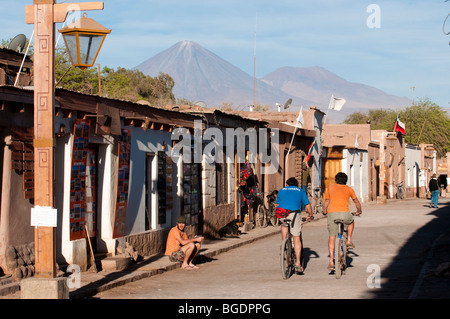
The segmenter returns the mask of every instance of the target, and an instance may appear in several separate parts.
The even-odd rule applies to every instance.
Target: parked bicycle
[[[268,200],[269,207],[267,211],[267,217],[272,226],[277,226],[279,223],[279,221],[276,215],[276,206],[277,206],[276,202],[278,191],[279,190],[275,190],[271,192],[266,196]]]
[[[260,228],[264,228],[267,227],[267,210],[264,204],[263,194],[258,194],[258,203],[255,215],[255,222],[256,226]]]
[[[397,198],[400,199],[404,199],[405,197],[405,193],[404,189],[403,182],[400,182],[400,183],[396,185],[397,191]]]
[[[323,200],[321,194],[321,188],[319,187],[315,188],[314,189],[314,200],[313,213],[316,214],[323,214],[324,210],[324,205]]]
[[[337,237],[336,235],[335,244],[334,257],[335,271],[334,269],[336,279],[340,279],[345,272],[347,267],[347,256],[348,252],[347,241],[347,231],[348,225],[344,223],[344,221],[340,219],[336,219],[334,222],[339,226],[339,231]],[[355,212],[351,214],[355,216]]]
[[[256,225],[261,228],[267,227],[269,223],[274,226],[278,226],[278,219],[276,215],[276,194],[279,192],[275,189],[266,196],[268,200],[269,207],[267,209],[261,196],[259,202],[255,216]]]
[[[281,245],[280,259],[281,269],[282,278],[286,280],[290,277],[295,270],[296,256],[294,248],[294,242],[293,237],[290,232],[290,226],[291,228],[290,220],[286,220],[288,226],[288,230],[286,238],[283,241]],[[303,269],[304,267],[304,259],[303,246],[302,233],[300,233],[300,242],[301,244],[300,263]],[[299,219],[295,222],[304,222],[307,218],[300,218],[300,215],[298,214]]]

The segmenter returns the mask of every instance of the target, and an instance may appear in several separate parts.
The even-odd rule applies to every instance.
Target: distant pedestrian
[[[431,193],[431,202],[430,207],[437,208],[438,204],[439,194],[439,185],[436,176],[436,174],[434,174],[433,173],[432,178],[429,183],[429,190]]]

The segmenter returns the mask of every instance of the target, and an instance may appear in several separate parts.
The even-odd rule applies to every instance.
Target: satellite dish
[[[288,109],[290,106],[292,102],[292,99],[291,98],[287,100],[284,106],[284,109]]]
[[[25,35],[23,34],[19,34],[13,38],[8,46],[8,49],[13,50],[20,53],[22,52],[25,46],[27,39]]]
[[[206,108],[207,107],[206,103],[202,101],[199,101],[197,102],[193,105],[198,106],[202,108]]]

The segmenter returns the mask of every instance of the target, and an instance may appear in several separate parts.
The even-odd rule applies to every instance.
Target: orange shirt
[[[178,238],[183,238],[181,239],[187,240],[188,238],[185,232],[180,231],[177,227],[178,226],[174,226],[169,232],[166,244],[166,248],[165,255],[169,256],[174,252],[179,250],[181,246],[180,241],[179,243]]]
[[[328,208],[328,213],[339,212],[349,212],[349,198],[356,199],[356,195],[353,189],[347,185],[335,184],[327,189],[325,196],[325,200],[330,200]]]

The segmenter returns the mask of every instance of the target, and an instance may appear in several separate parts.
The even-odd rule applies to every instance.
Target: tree
[[[446,111],[442,108],[428,99],[421,99],[418,104],[407,108],[400,115],[400,117],[405,124],[406,122],[406,135],[405,139],[407,143],[416,144],[426,143],[427,144],[433,144],[437,152],[437,158],[444,157],[450,150],[450,120]]]
[[[148,76],[137,70],[130,70],[120,67],[116,70],[108,67],[104,67],[99,74],[98,68],[94,67],[82,69],[72,67],[71,61],[65,46],[60,46],[56,48],[55,57],[55,76],[57,83],[57,87],[61,87],[70,90],[86,94],[100,94],[107,97],[131,101],[136,102],[140,100],[145,100],[149,101],[151,105],[162,107],[166,105],[175,103],[175,98],[172,92],[175,84],[174,80],[167,74],[161,72],[155,77]],[[7,47],[11,39],[7,40],[1,40],[1,46]],[[30,47],[29,53],[33,59],[32,51],[32,47]]]
[[[344,121],[345,124],[360,124],[371,123],[371,128],[377,130],[390,130],[393,128],[393,124],[395,120],[397,112],[393,110],[376,109],[374,110],[369,110],[367,114],[364,114],[360,112],[356,112],[349,115]]]
[[[98,94],[98,76],[95,68],[91,68],[81,69],[72,67],[70,59],[66,49],[63,47],[57,47],[55,54],[55,77],[57,82],[57,86],[70,90],[86,94]]]
[[[359,112],[352,113],[345,119],[344,123],[349,124],[363,124],[370,121],[372,129],[376,129],[392,131],[397,114],[400,120],[406,125],[406,131],[405,142],[412,144],[433,144],[437,152],[437,157],[444,157],[450,150],[450,120],[448,114],[444,109],[427,99],[420,99],[417,104],[400,111],[379,109],[377,110],[370,110],[367,115]]]
[[[175,84],[173,80],[169,75],[162,73],[155,77],[148,76],[137,70],[130,70],[120,67],[116,70],[105,66],[98,75],[98,68],[95,67],[82,69],[71,67],[70,59],[65,48],[58,48],[55,59],[55,70],[58,81],[58,86],[71,90],[87,94],[99,94],[99,81],[101,84],[101,94],[106,97],[131,101],[147,100],[153,105],[162,107],[173,102],[175,99],[172,91]]]

